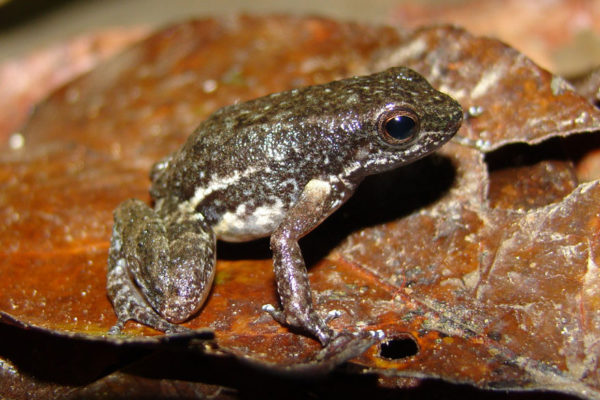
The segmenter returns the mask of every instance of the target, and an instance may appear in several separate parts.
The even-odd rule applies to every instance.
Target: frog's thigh
[[[328,328],[322,319],[318,317],[313,308],[310,287],[304,261],[298,243],[299,239],[314,228],[333,211],[331,200],[331,186],[328,182],[320,180],[311,180],[306,186],[296,204],[289,210],[284,219],[271,236],[271,247],[273,252],[274,266],[278,291],[283,309],[283,315],[275,318],[285,320],[288,324],[302,328],[317,336],[322,343],[328,342],[332,335],[332,331]]]
[[[197,311],[203,303],[210,289],[214,275],[215,255],[214,256],[215,238],[210,229],[202,220],[190,215],[181,215],[166,225],[155,211],[141,201],[129,201],[120,206],[115,213],[115,226],[118,220],[121,227],[122,248],[121,253],[127,269],[137,285],[147,303],[163,317],[172,322],[181,322]]]
[[[107,293],[119,320],[116,325],[111,328],[111,333],[119,333],[127,320],[133,320],[143,323],[156,329],[167,332],[177,332],[183,330],[179,326],[169,323],[154,310],[143,296],[138,285],[136,285],[129,270],[132,262],[136,261],[134,257],[130,257],[132,242],[136,241],[132,238],[131,234],[135,225],[134,221],[143,220],[143,215],[147,213],[148,207],[138,200],[128,200],[120,205],[115,211],[115,218],[109,253],[107,277]]]

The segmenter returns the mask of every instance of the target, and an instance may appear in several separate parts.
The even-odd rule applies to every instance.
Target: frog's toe
[[[284,312],[281,310],[276,309],[273,305],[270,304],[266,304],[262,306],[262,310],[266,312],[276,321],[282,325],[288,325]]]
[[[283,310],[279,310],[270,304],[267,304],[262,306],[262,310],[270,314],[273,319],[282,325],[297,329],[310,334],[314,337],[316,337],[323,346],[327,345],[335,335],[334,331],[328,327],[326,322],[331,319],[335,318],[341,314],[337,311],[330,312],[326,320],[321,318],[315,313],[302,314],[298,315],[287,313]]]
[[[323,359],[327,359],[332,360],[337,358],[345,360],[356,357],[361,354],[371,346],[380,340],[379,336],[371,334],[373,332],[356,332],[342,331],[335,334],[328,343],[322,350],[324,355]]]
[[[109,329],[108,333],[111,335],[118,335],[123,333],[124,326],[127,321],[132,320],[136,321],[166,334],[173,334],[188,333],[193,330],[181,325],[173,324],[161,318],[157,315],[151,315],[147,314],[143,316],[132,317],[124,320],[120,320],[113,326]]]
[[[167,334],[174,334],[189,333],[193,331],[193,330],[184,326],[180,325],[170,324],[168,328],[163,331]]]
[[[342,314],[343,313],[339,310],[332,310],[328,312],[325,318],[325,323],[328,323],[333,320],[341,316]]]
[[[319,321],[312,325],[307,327],[310,332],[314,334],[322,345],[325,346],[335,337],[334,331],[326,325],[325,321],[319,318]]]
[[[121,334],[122,330],[124,326],[125,321],[123,321],[119,320],[116,324],[111,327],[108,332],[109,335],[116,335]]]

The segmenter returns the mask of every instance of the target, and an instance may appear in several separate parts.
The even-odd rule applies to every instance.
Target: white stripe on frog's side
[[[280,198],[274,197],[270,197],[265,201],[266,205],[259,206],[249,212],[246,204],[241,204],[232,212],[226,212],[215,226],[213,226],[213,230],[219,239],[231,242],[238,242],[250,240],[268,236],[276,229],[284,218],[289,208],[294,204],[285,204]],[[313,179],[303,188],[303,195],[321,198],[328,196],[332,189],[331,183],[323,180]],[[334,176],[329,178],[333,181],[338,181],[337,177]],[[336,208],[340,205],[337,202],[332,205]]]
[[[236,171],[231,175],[223,177],[221,176],[214,176],[205,186],[201,186],[196,189],[194,194],[187,202],[182,202],[179,206],[179,211],[190,213],[194,213],[196,208],[202,201],[205,198],[209,195],[217,191],[225,189],[238,183],[238,181],[255,173],[259,170],[258,168],[250,167],[242,172]]]
[[[280,199],[274,198],[274,203],[258,207],[250,213],[247,212],[245,204],[240,204],[234,212],[227,212],[223,214],[219,222],[212,228],[219,239],[231,242],[238,242],[250,240],[270,235],[279,224],[284,217],[287,210]]]

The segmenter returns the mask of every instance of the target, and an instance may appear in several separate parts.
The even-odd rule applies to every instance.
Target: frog
[[[454,136],[462,122],[463,110],[456,100],[432,87],[424,77],[408,67],[398,66],[381,72],[298,88],[223,107],[201,122],[182,147],[155,164],[150,172],[153,207],[138,199],[127,199],[116,208],[108,258],[107,292],[118,319],[110,333],[120,333],[127,321],[133,320],[167,334],[174,334],[188,330],[181,324],[199,313],[209,294],[215,275],[216,241],[242,242],[269,237],[279,306],[266,305],[262,308],[284,327],[316,339],[325,347],[337,334],[328,324],[337,311],[321,316],[314,305],[306,265],[298,242],[349,199],[365,177],[400,167],[432,153]]]

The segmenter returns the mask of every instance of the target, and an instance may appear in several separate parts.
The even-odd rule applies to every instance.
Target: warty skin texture
[[[184,329],[174,323],[182,322],[198,311],[205,300],[214,276],[215,240],[244,241],[270,236],[278,292],[282,308],[269,307],[268,311],[281,323],[301,329],[326,344],[334,337],[334,333],[314,310],[306,270],[297,240],[313,229],[348,199],[365,176],[395,168],[414,161],[436,150],[456,133],[462,120],[462,109],[456,101],[432,88],[420,75],[410,69],[398,67],[376,74],[352,78],[275,94],[220,109],[199,125],[181,149],[156,164],[151,172],[154,209],[137,200],[130,200],[117,207],[109,258],[108,291],[119,320],[112,332],[119,331],[127,320],[132,319],[166,332],[176,332]],[[396,128],[386,122],[395,116],[409,123]]]

